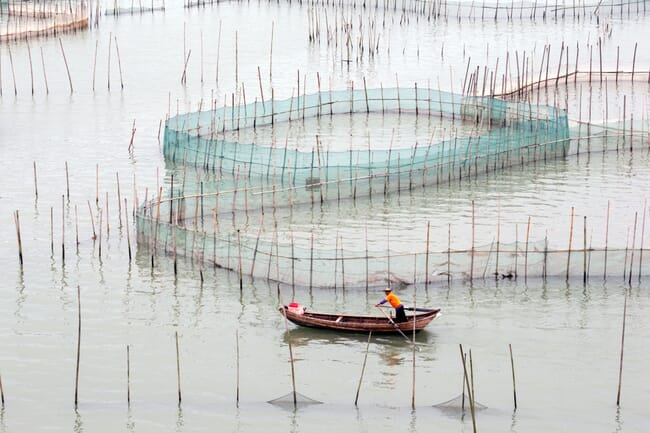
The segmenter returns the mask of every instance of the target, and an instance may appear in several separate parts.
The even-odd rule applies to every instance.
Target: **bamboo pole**
[[[635,214],[633,232],[633,240],[631,252],[630,264],[630,268],[628,278],[628,285],[631,285],[632,271],[634,260],[635,241],[636,237],[637,223],[637,217],[638,213],[636,211]]]
[[[127,354],[127,402],[130,407],[131,397],[131,392],[130,371],[130,348],[128,344],[126,348]]]
[[[59,38],[59,43],[64,61],[66,68],[67,73],[69,80],[70,92],[72,95],[73,91],[73,88],[72,81],[68,64],[65,54],[65,52],[62,43],[61,38]]]
[[[65,196],[63,195],[61,196],[62,210],[62,221],[61,242],[62,267],[64,264],[65,266]]]
[[[606,218],[605,244],[604,257],[604,270],[603,279],[606,280],[607,274],[607,265],[608,243],[608,234],[609,222],[610,206],[610,202],[608,199]]]
[[[34,183],[35,195],[36,200],[38,197],[38,189],[37,174],[37,170],[36,163],[37,162],[33,161]]]
[[[643,245],[645,228],[646,218],[646,212],[647,208],[646,204],[646,200],[644,200],[644,208],[642,221],[641,234],[640,246],[639,263],[638,280],[640,284],[641,280],[642,270],[643,254]]]
[[[54,224],[53,219],[53,207],[50,207],[50,236],[51,252],[52,258],[54,255],[54,240],[53,235],[54,227],[53,229]]]
[[[42,46],[40,49],[42,64],[44,80],[45,85],[46,89],[46,94],[49,94],[49,88],[46,73],[44,61],[43,51]],[[2,95],[1,86],[0,84],[0,96]],[[1,81],[0,79],[0,83],[1,85]]]
[[[128,219],[128,215],[127,198],[124,198],[124,204],[125,224],[127,237],[127,241],[128,251],[129,262],[131,262],[132,258],[131,246],[130,237],[130,229]]]
[[[372,335],[372,331],[370,331],[368,337],[368,339],[365,354],[360,377],[358,385],[354,403],[356,408],[358,401],[359,395],[362,382],[366,366],[369,349],[371,339]]]
[[[510,343],[509,345],[509,349],[511,365],[512,374],[513,388],[513,392],[514,408],[516,411],[517,407],[517,398],[516,389],[515,372],[513,356],[512,347]]]
[[[95,92],[95,85],[97,57],[99,40],[96,40],[93,65],[92,84],[92,91]]]
[[[120,83],[122,90],[124,87],[122,73],[121,62],[119,48],[117,38],[118,37],[114,36],[116,52],[118,61],[118,67],[120,78]]]
[[[470,411],[472,420],[473,428],[473,432],[476,433],[476,425],[475,418],[474,403],[473,388],[470,384],[469,376],[467,371],[466,358],[463,351],[462,344],[459,344],[460,352],[462,361],[464,376],[464,381],[468,391],[468,395],[470,402]]]
[[[75,409],[78,405],[78,391],[79,379],[80,357],[80,351],[81,329],[81,312],[80,291],[80,287],[78,284],[77,288],[78,306],[78,328],[77,351],[76,361],[75,380],[75,388],[74,399]]]
[[[92,239],[95,240],[97,239],[97,236],[95,228],[94,219],[92,209],[89,200],[87,202],[90,215],[91,222],[93,233]]]
[[[572,207],[571,210],[571,217],[570,228],[569,239],[568,248],[567,259],[566,276],[566,280],[568,281],[570,273],[569,272],[570,265],[570,261],[572,242],[573,227],[574,217],[574,207]]]
[[[584,216],[583,223],[583,284],[586,284],[587,280],[587,216]]]
[[[69,162],[65,161],[66,183],[66,196],[69,201],[70,196],[69,177],[69,170],[68,163]]]
[[[29,42],[26,43],[27,47],[28,55],[30,68],[31,88],[31,94],[34,95],[34,79],[33,66],[31,53],[31,49],[29,43]]]
[[[426,243],[425,265],[425,288],[428,289],[429,277],[429,255],[430,233],[430,221],[427,222]]]
[[[14,213],[14,220],[16,228],[17,239],[18,247],[19,258],[19,262],[22,268],[23,262],[23,256],[22,245],[20,229],[19,212],[17,209]]]
[[[0,403],[2,408],[4,408],[5,400],[4,393],[3,389],[1,375],[0,377]]]
[[[525,257],[525,271],[524,269],[525,275],[524,277],[526,282],[527,280],[528,260],[529,239],[531,218],[532,217],[528,216],[527,228],[526,232],[526,236]]]
[[[619,373],[618,389],[617,394],[617,398],[616,403],[619,408],[620,406],[621,393],[622,379],[622,370],[623,366],[624,346],[625,328],[626,320],[626,314],[628,294],[629,289],[625,289],[624,306],[622,327],[621,346],[620,354]]]
[[[182,399],[181,390],[181,383],[180,366],[179,345],[178,333],[176,330],[175,334],[176,352],[177,379],[178,389],[178,403],[180,407]]]
[[[240,360],[239,339],[239,332],[237,328],[236,330],[236,406],[239,407],[240,391]]]

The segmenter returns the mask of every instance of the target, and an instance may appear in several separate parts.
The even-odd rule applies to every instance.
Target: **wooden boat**
[[[388,315],[354,315],[325,313],[305,311],[303,306],[299,308],[291,307],[285,305],[279,308],[280,313],[293,323],[302,326],[334,330],[356,332],[391,333],[412,331],[415,325],[415,331],[420,331],[425,327],[440,314],[440,309],[435,309],[415,308],[405,307],[406,312],[416,310],[411,314],[407,314],[408,321],[399,323],[389,320]]]

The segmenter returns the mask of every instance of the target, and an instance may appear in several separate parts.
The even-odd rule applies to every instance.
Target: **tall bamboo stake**
[[[51,252],[52,258],[54,254],[54,246],[53,231],[54,231],[53,224],[54,226],[53,219],[53,207],[50,207],[50,236]]]
[[[180,407],[182,399],[181,390],[181,383],[180,368],[180,364],[179,347],[178,332],[176,331],[175,333],[176,351],[177,376],[178,390],[178,403]]]
[[[1,375],[0,378],[0,403],[3,409],[5,402],[4,393],[3,389]]]
[[[14,220],[16,228],[17,240],[18,245],[19,261],[22,268],[23,262],[23,257],[22,244],[20,230],[19,212],[17,209],[14,213]]]
[[[637,212],[635,212],[634,226],[633,229],[633,240],[631,252],[630,264],[630,268],[628,278],[628,285],[631,285],[632,270],[634,261],[634,254],[635,244],[637,225]]]
[[[95,90],[95,85],[96,69],[97,57],[99,40],[97,40],[96,43],[94,57],[93,68],[92,83],[92,87],[93,93]]]
[[[570,228],[569,239],[568,250],[567,259],[566,276],[566,280],[568,281],[570,273],[569,272],[570,265],[570,261],[572,242],[573,227],[574,217],[574,207],[572,207],[571,210],[571,217]]]
[[[512,375],[513,385],[513,392],[514,408],[516,411],[517,407],[517,398],[516,391],[515,370],[514,365],[513,354],[511,344],[509,344],[509,349],[511,364]]]
[[[130,373],[130,348],[128,344],[126,348],[127,354],[127,402],[130,407],[131,396],[131,392]]]
[[[469,400],[470,400],[470,411],[472,419],[474,433],[476,433],[476,427],[474,407],[474,401],[473,388],[470,384],[470,382],[466,364],[466,358],[463,351],[462,344],[459,344],[464,374],[465,387],[467,387]]]
[[[36,163],[34,160],[33,164],[34,180],[35,198],[38,198],[38,191],[37,172]]]
[[[65,161],[66,183],[66,196],[69,201],[70,196],[69,179],[69,172],[68,163],[69,162]]]
[[[131,262],[132,258],[131,248],[130,235],[130,229],[128,219],[128,215],[127,198],[124,198],[124,207],[125,221],[127,240],[128,252],[129,262]]]
[[[66,196],[62,195],[62,220],[61,243],[62,265],[65,265],[65,197]]]
[[[354,402],[355,406],[357,406],[360,390],[365,370],[368,355],[370,342],[371,340],[372,335],[372,331],[370,331],[368,337],[367,345],[366,349],[360,377]]]
[[[69,80],[70,92],[72,95],[73,91],[73,87],[70,72],[65,54],[62,43],[61,38],[59,38],[59,42],[62,54],[66,68]]]
[[[620,407],[621,390],[622,380],[623,357],[624,353],[624,341],[625,333],[626,313],[628,293],[629,289],[625,289],[624,307],[623,316],[622,329],[621,344],[620,357],[619,372],[619,376],[617,396],[616,404]]]
[[[76,361],[75,380],[75,388],[74,399],[75,409],[78,405],[78,389],[79,379],[80,357],[80,351],[81,329],[81,313],[80,290],[79,284],[77,288],[78,302],[78,328],[77,351]]]
[[[603,279],[606,280],[607,272],[607,264],[608,242],[608,233],[609,221],[610,205],[610,201],[608,200],[606,219],[606,224],[605,241],[604,262],[604,272]]]
[[[644,235],[646,219],[646,211],[647,207],[646,204],[646,200],[644,200],[644,208],[642,222],[641,232],[640,249],[639,258],[639,262],[638,281],[641,282],[642,266],[643,258],[643,247]]]
[[[44,61],[43,50],[41,46],[40,50],[42,63],[43,73],[46,90],[46,94],[49,94],[49,87],[48,85],[46,73]],[[1,85],[0,86],[0,97],[2,93],[1,89]],[[0,84],[1,84],[1,80],[0,79]]]
[[[236,333],[236,406],[239,407],[240,389],[240,362],[239,339],[239,333],[237,328]]]

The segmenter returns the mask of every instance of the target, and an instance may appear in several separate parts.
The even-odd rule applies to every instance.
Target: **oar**
[[[415,342],[410,339],[399,327],[385,311],[380,308],[382,307],[375,307],[377,308],[384,314],[392,325],[408,342],[412,344],[415,349],[419,351],[420,349],[415,343]]]
[[[426,312],[434,312],[440,309],[432,309],[417,307],[405,307],[403,308],[407,311]],[[382,308],[391,308],[393,307],[386,306],[382,306]]]

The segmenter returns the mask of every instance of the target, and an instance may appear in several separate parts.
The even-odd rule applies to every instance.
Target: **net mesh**
[[[464,411],[470,409],[470,401],[468,397],[463,393],[456,397],[441,403],[433,405],[435,407],[447,411]],[[486,409],[488,407],[475,401],[474,404],[474,410],[480,410]]]
[[[180,181],[172,177],[165,195],[145,202],[136,215],[139,244],[153,253],[159,250],[189,257],[201,263],[211,263],[244,274],[301,286],[379,286],[389,282],[406,283],[495,276],[502,278],[521,276],[565,277],[592,273],[642,275],[642,254],[629,248],[597,247],[566,249],[546,240],[466,245],[432,252],[423,237],[401,247],[373,245],[372,232],[364,241],[343,247],[343,239],[329,237],[330,243],[314,245],[314,230],[307,221],[300,235],[277,228],[279,221],[299,206],[317,208],[325,202],[336,202],[412,190],[414,185],[426,187],[534,161],[544,161],[579,153],[581,149],[646,148],[648,135],[632,135],[614,125],[602,126],[588,125],[588,137],[571,138],[565,110],[486,97],[471,97],[416,87],[412,89],[352,89],[223,108],[177,116],[166,121],[164,152],[170,173],[184,173]],[[404,116],[415,117],[420,124],[440,118],[450,131],[439,140],[428,139],[425,145],[403,139],[407,147],[391,146],[392,138],[377,146],[339,148],[335,142],[326,146],[316,139],[309,148],[283,143],[234,140],[243,136],[256,137],[256,130],[324,118],[344,113],[366,116],[373,111],[390,123]],[[259,231],[234,229],[242,216],[261,219]],[[185,181],[185,166],[195,166],[205,177],[195,182]],[[264,220],[265,210],[273,208],[273,216]],[[434,123],[431,128],[441,128],[441,123]],[[174,171],[182,163],[182,170]]]
[[[290,408],[313,405],[318,404],[322,404],[322,402],[308,397],[298,392],[290,392],[282,396],[268,401],[268,403],[279,406]]]

